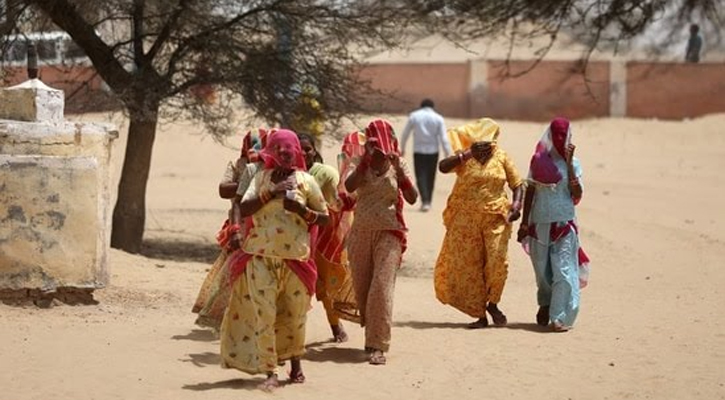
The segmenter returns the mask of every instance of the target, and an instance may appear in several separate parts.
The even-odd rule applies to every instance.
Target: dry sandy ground
[[[333,344],[320,305],[311,310],[308,326],[308,350],[304,366],[309,381],[303,385],[283,387],[272,396],[282,399],[531,399],[725,399],[725,331],[723,309],[725,305],[725,214],[721,209],[725,195],[725,114],[691,121],[672,122],[613,119],[575,121],[575,142],[585,170],[585,197],[579,209],[583,242],[593,260],[591,284],[583,294],[582,311],[575,330],[565,334],[544,333],[535,326],[535,287],[531,265],[516,242],[510,244],[510,275],[501,305],[509,317],[509,327],[471,331],[463,328],[470,318],[434,300],[431,273],[443,235],[441,213],[454,177],[439,176],[433,211],[424,215],[411,206],[405,214],[411,229],[410,245],[396,290],[393,342],[387,367],[373,367],[364,362],[362,330],[349,324],[350,342],[340,345]],[[213,235],[223,219],[227,204],[216,197],[216,185],[227,161],[236,155],[236,142],[224,148],[198,133],[192,124],[165,124],[157,138],[148,192],[147,245],[143,256],[111,250],[109,287],[95,293],[100,304],[93,306],[57,306],[51,309],[17,308],[0,305],[0,399],[213,399],[270,398],[254,388],[261,378],[219,368],[218,343],[210,332],[195,328],[190,308],[215,252]],[[502,146],[511,154],[522,172],[544,125],[503,121]],[[114,148],[115,183],[123,151],[123,138]],[[406,118],[397,116],[390,118],[400,130]],[[332,147],[325,148],[328,162],[334,160]]]

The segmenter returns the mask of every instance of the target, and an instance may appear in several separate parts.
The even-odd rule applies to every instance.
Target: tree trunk
[[[158,107],[154,107],[151,111],[147,108],[143,112],[135,111],[130,111],[130,121],[123,167],[118,188],[118,196],[113,215],[113,224],[111,238],[111,247],[132,253],[138,253],[141,249],[143,237],[145,220],[145,199],[153,146],[158,119]]]

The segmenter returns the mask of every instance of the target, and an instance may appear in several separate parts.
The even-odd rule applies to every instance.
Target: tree
[[[41,29],[60,29],[68,33],[89,58],[98,72],[124,106],[129,118],[128,140],[113,218],[111,246],[131,252],[139,252],[142,242],[145,217],[145,195],[156,129],[160,119],[177,117],[182,113],[203,122],[210,134],[221,137],[234,129],[233,111],[243,102],[271,124],[282,122],[296,99],[296,88],[307,85],[314,87],[325,116],[333,122],[356,111],[364,88],[355,75],[356,56],[376,47],[395,45],[400,27],[389,23],[394,7],[377,7],[372,3],[302,0],[261,0],[240,2],[235,0],[48,0],[9,0],[6,15],[10,20],[5,33]],[[215,101],[202,93],[211,86],[220,92]]]
[[[430,33],[442,33],[451,40],[464,41],[504,34],[513,43],[520,37],[547,36],[553,42],[560,31],[578,32],[591,49],[609,40],[626,40],[640,33],[670,7],[683,20],[697,11],[720,25],[722,8],[717,0],[391,0],[122,0],[7,0],[2,15],[6,21],[4,34],[35,30],[60,29],[68,33],[89,58],[98,72],[124,106],[130,120],[128,140],[113,218],[112,246],[131,252],[139,252],[142,242],[145,216],[145,195],[156,128],[160,120],[178,117],[182,114],[201,121],[211,134],[221,137],[234,129],[233,111],[243,102],[270,124],[289,123],[288,111],[294,106],[300,87],[312,87],[321,111],[329,121],[334,122],[359,111],[360,100],[370,91],[356,74],[356,67],[368,52],[402,45],[411,36]],[[211,87],[217,91],[216,99],[209,95]]]

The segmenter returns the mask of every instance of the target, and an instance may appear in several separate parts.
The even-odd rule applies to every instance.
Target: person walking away
[[[401,140],[401,155],[404,156],[407,142],[412,132],[413,138],[414,168],[417,188],[420,193],[422,204],[420,210],[424,212],[430,211],[439,157],[439,148],[442,147],[446,158],[451,152],[451,147],[447,137],[444,119],[434,108],[434,102],[429,99],[423,99],[419,109],[411,113],[402,133]]]
[[[686,52],[685,58],[686,62],[693,63],[698,63],[700,60],[700,56],[702,49],[703,45],[703,41],[702,37],[699,33],[700,27],[696,24],[691,24],[690,27],[690,36],[687,43]]]

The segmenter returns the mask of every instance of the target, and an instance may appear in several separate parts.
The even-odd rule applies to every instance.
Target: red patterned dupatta
[[[293,169],[300,171],[306,170],[304,159],[297,135],[293,131],[281,129],[267,136],[267,142],[264,148],[259,153],[266,170],[273,169],[282,164],[282,162],[276,151],[279,148],[284,146],[292,150],[294,154],[292,165]],[[317,268],[314,262],[313,252],[317,243],[318,229],[318,225],[311,225],[309,229],[310,251],[309,257],[305,261],[293,260],[289,259],[285,260],[289,267],[299,278],[308,290],[309,294],[313,295],[315,292],[317,277]],[[243,274],[249,261],[254,256],[238,249],[230,258],[230,283],[235,282],[237,278]]]
[[[380,119],[376,119],[369,123],[365,130],[366,142],[372,142],[373,147],[379,150],[386,155],[393,154],[400,157],[398,142],[391,124],[387,121]],[[404,200],[402,192],[398,187],[398,194],[396,204],[396,218],[401,225],[403,229],[395,231],[391,231],[394,235],[400,239],[403,254],[407,247],[407,240],[405,232],[407,229],[403,216],[403,212]]]

